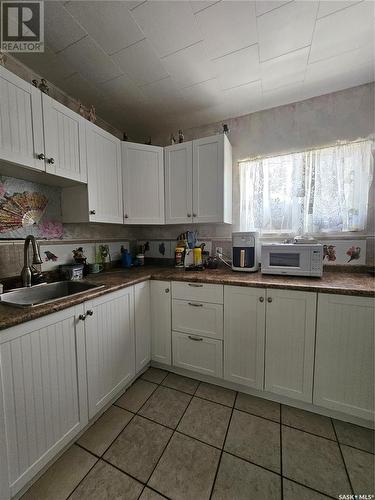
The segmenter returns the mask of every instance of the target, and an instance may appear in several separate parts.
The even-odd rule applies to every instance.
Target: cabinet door
[[[214,304],[202,302],[184,300],[172,299],[172,329],[176,331],[212,338],[222,339],[223,335],[223,306],[220,304]]]
[[[316,306],[316,293],[285,290],[267,289],[266,328],[265,375],[265,390],[299,400],[312,403],[312,398],[314,353]]]
[[[373,298],[344,296],[333,294],[319,294],[318,304],[314,387],[314,404],[369,420],[373,422],[374,418],[374,304]]]
[[[122,147],[123,192],[124,212],[124,224],[164,224],[164,182],[163,159],[163,148],[154,146],[123,142]]]
[[[170,282],[164,281],[152,281],[150,282],[151,290],[151,335],[152,343],[151,360],[169,365],[171,365],[171,303]]]
[[[63,448],[88,423],[85,349],[84,342],[84,323],[77,318],[84,308],[76,306],[3,331],[0,337],[0,435],[5,437],[6,446],[0,454],[6,455],[8,467],[2,462],[0,477],[7,471],[8,484],[0,484],[0,490],[4,492],[8,490],[12,497],[18,491]]]
[[[46,163],[46,172],[66,178],[83,182],[87,181],[86,148],[86,120],[81,116],[45,94],[42,94],[45,145]]]
[[[166,218],[166,224],[172,224],[187,223],[192,222],[192,156],[192,142],[188,142],[169,146],[164,149],[165,177],[165,196]]]
[[[224,379],[258,389],[263,390],[264,366],[265,319],[265,289],[230,286],[224,286]]]
[[[135,349],[136,353],[136,373],[137,373],[150,363],[151,355],[151,313],[150,290],[150,281],[145,282],[134,285],[135,311],[135,339],[136,345]]]
[[[98,222],[119,223],[123,223],[122,210],[121,167],[121,152],[120,141],[114,136],[91,123],[87,123],[86,134],[87,132],[87,163],[89,218],[90,222]]]
[[[41,96],[41,92],[36,88],[15,75],[0,65],[0,159],[35,169],[45,171],[45,165],[44,159],[39,159],[38,155],[44,153]]]
[[[85,308],[93,314],[86,316],[85,324],[87,359],[88,387],[89,417],[91,418],[113,398],[133,377],[135,373],[134,317],[133,286],[119,291],[103,296],[85,304]]]

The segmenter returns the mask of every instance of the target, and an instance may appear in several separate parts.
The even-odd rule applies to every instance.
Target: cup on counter
[[[102,271],[103,269],[103,265],[98,263],[90,263],[89,266],[89,273],[92,274],[98,273]]]

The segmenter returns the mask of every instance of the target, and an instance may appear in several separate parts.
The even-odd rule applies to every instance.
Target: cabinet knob
[[[96,213],[96,211],[95,210],[91,210],[88,212],[92,215],[95,215]]]
[[[89,316],[93,316],[94,312],[92,309],[90,309],[86,311],[86,315]]]
[[[268,297],[267,300],[270,304],[271,303],[273,299],[270,297]]]
[[[45,155],[42,153],[41,153],[37,155],[37,158],[40,160],[45,160]]]
[[[264,302],[264,298],[262,295],[260,298],[259,296],[259,301],[263,303]]]
[[[193,217],[197,217],[197,214],[195,213],[193,213]]]
[[[187,217],[190,218],[191,216],[191,214],[189,213],[187,213]]]
[[[124,217],[125,218],[127,219],[128,218],[128,214],[125,214]]]
[[[166,288],[165,291],[165,293],[169,293],[170,289],[168,288]]]
[[[84,321],[86,318],[86,314],[80,314],[79,316],[79,320],[80,320]]]
[[[54,157],[53,159],[52,157],[48,159],[48,163],[50,164],[54,164],[55,162]]]

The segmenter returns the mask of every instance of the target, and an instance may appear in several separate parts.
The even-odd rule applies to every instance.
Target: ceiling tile
[[[260,109],[262,102],[261,82],[259,80],[234,88],[223,91],[223,103],[221,107],[225,116],[230,117],[242,116],[243,115]]]
[[[358,2],[363,0],[358,0],[357,2],[354,0],[347,0],[343,1],[339,0],[325,0],[320,2],[317,17],[320,18],[333,13],[337,11],[353,5]]]
[[[258,51],[258,45],[255,44],[227,55],[214,60],[213,62],[214,66],[215,75],[219,80],[222,89],[227,89],[253,81],[254,81],[260,78],[260,71]]]
[[[204,10],[197,13],[196,16],[208,53],[211,58],[216,58],[250,45],[256,43],[257,37],[255,9],[254,2],[246,0],[235,1],[221,1]]]
[[[147,40],[143,40],[127,48],[112,56],[112,60],[121,67],[124,72],[136,83],[142,85],[153,82],[168,76],[168,74],[159,58]]]
[[[217,105],[222,103],[223,95],[222,96],[223,91],[221,90],[217,79],[211,79],[211,80],[197,84],[187,88],[181,89],[181,93],[184,99],[189,105],[193,109],[199,109]]]
[[[31,68],[38,74],[58,86],[61,80],[75,73],[75,69],[70,65],[68,61],[61,61],[61,58],[53,53],[47,46],[43,53],[23,53],[15,54],[17,59],[30,68]]]
[[[99,90],[103,93],[104,99],[108,100],[119,101],[124,105],[129,104],[143,102],[145,98],[144,95],[140,89],[127,75],[122,75],[114,79],[108,81],[102,84],[98,85]]]
[[[207,56],[203,42],[198,42],[198,43],[186,48],[166,57],[162,58],[162,62],[168,72],[180,87],[185,87],[211,79],[214,75],[212,63]]]
[[[182,97],[179,88],[169,75],[168,77],[141,87],[141,90],[144,94],[152,103],[156,105],[160,103],[168,107],[172,107],[176,101],[181,101]]]
[[[285,85],[303,81],[309,54],[309,47],[297,50],[267,61],[260,64],[262,79],[262,85],[263,91],[269,91]]]
[[[256,3],[256,15],[258,16],[262,15],[283,5],[292,0],[257,0]]]
[[[86,37],[73,45],[66,48],[59,55],[63,61],[67,61],[85,78],[95,84],[101,83],[120,75],[121,73],[120,69],[115,65],[111,59],[94,41],[90,36]]]
[[[192,11],[189,3],[185,1],[163,1],[156,1],[146,2],[135,8],[132,13],[136,21],[148,39],[153,45],[155,49],[161,57],[169,54],[200,41],[201,37]]]
[[[44,10],[45,20],[44,24],[45,28],[45,41],[52,51],[58,52],[81,39],[88,33],[79,25],[65,9],[62,2],[56,1],[46,1],[44,4]]]
[[[340,54],[341,53],[374,43],[374,22],[373,18],[374,10],[374,2],[362,2],[337,12],[326,17],[319,19],[316,23],[309,61],[313,62]]]
[[[299,83],[294,83],[272,90],[268,92],[263,92],[262,103],[262,108],[265,109],[283,105],[293,103],[301,100],[303,85],[300,81]]]
[[[71,76],[63,80],[59,83],[59,87],[70,96],[82,102],[85,106],[89,106],[92,104],[97,107],[97,102],[102,99],[102,95],[96,87],[88,80],[83,77],[80,74],[76,73]]]
[[[258,18],[259,45],[260,47],[260,60],[263,61],[280,56],[288,52],[310,45],[318,6],[318,1],[308,1],[300,1],[287,3],[281,7],[266,13]]]
[[[132,44],[146,38],[134,20],[126,5],[126,2],[114,1],[97,1],[93,2],[83,1],[75,1],[69,3],[66,8],[71,13],[103,49],[108,54],[112,54]]]
[[[221,0],[191,0],[190,2],[193,13],[199,12],[199,11],[208,7]]]

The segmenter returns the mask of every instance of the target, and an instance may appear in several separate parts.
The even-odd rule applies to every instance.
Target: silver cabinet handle
[[[203,341],[203,338],[199,337],[194,337],[189,335],[188,337],[190,340],[197,341]]]
[[[188,286],[193,287],[203,287],[203,284],[189,283],[188,282]]]
[[[264,297],[260,296],[262,297],[259,297],[259,301],[262,302],[264,302]]]
[[[166,288],[165,291],[165,293],[169,293],[170,289],[168,288]]]
[[[93,316],[94,312],[92,309],[90,309],[86,311],[86,315],[89,316]]]
[[[45,160],[45,155],[42,153],[41,153],[37,155],[37,158],[40,160]]]
[[[201,303],[194,303],[188,302],[188,305],[196,307],[203,307],[203,304]]]
[[[86,318],[86,314],[80,314],[79,316],[79,320],[80,320],[84,321]]]
[[[88,212],[92,215],[95,215],[96,211],[95,210],[91,210]]]
[[[49,164],[54,164],[55,162],[54,158],[50,158],[47,160]]]
[[[124,214],[124,218],[128,218],[128,214]]]
[[[269,296],[267,300],[270,304],[271,303],[273,299],[270,297]]]

